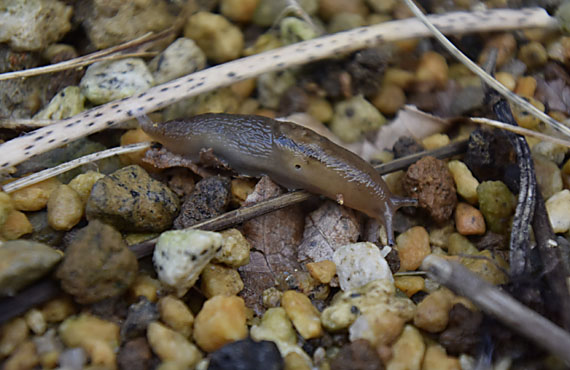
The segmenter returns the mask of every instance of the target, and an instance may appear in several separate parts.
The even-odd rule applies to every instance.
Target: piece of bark
[[[357,242],[360,232],[360,227],[353,210],[338,205],[331,201],[326,201],[322,206],[308,215],[305,220],[305,228],[302,241],[298,248],[298,259],[300,263],[317,262],[325,260],[332,260],[333,253],[340,247],[347,244]]]
[[[252,251],[250,255],[250,263],[238,269],[245,286],[240,295],[245,301],[247,306],[251,308],[260,316],[264,311],[262,303],[262,294],[264,290],[274,286],[278,283],[283,282],[286,277],[296,270],[300,269],[301,265],[297,261],[297,247],[301,241],[304,224],[304,218],[300,207],[295,205],[253,219],[243,224],[243,234],[252,246]],[[254,192],[245,200],[244,207],[281,194],[285,191],[267,177],[263,177],[256,186]]]

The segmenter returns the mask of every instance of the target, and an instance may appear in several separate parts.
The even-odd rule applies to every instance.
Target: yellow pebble
[[[8,240],[15,240],[26,234],[33,232],[33,227],[26,215],[22,212],[14,210],[8,214],[7,218],[4,223],[0,229],[2,236]]]
[[[402,291],[409,297],[424,289],[425,285],[425,282],[423,278],[419,276],[396,276],[394,283],[396,287]]]
[[[511,109],[514,117],[518,125],[528,129],[534,129],[540,124],[540,120],[529,113],[521,109],[516,106],[511,105]],[[533,98],[528,98],[527,96],[526,100],[541,111],[544,112],[545,108],[544,104],[537,100]]]
[[[448,168],[451,173],[457,188],[457,193],[461,196],[468,202],[471,204],[475,204],[478,202],[477,187],[479,186],[479,182],[472,174],[468,167],[462,162],[457,160],[453,160],[448,163]]]
[[[414,314],[414,325],[419,328],[427,331],[431,333],[435,333],[443,331],[447,327],[449,316],[449,312],[452,307],[452,302],[454,295],[449,290],[442,288],[430,294],[419,303]]]
[[[220,265],[212,264],[208,264],[201,273],[201,289],[205,296],[208,298],[218,295],[228,295],[226,296],[237,295],[244,287],[244,285],[239,274],[236,269]]]
[[[163,361],[168,362],[172,362],[183,368],[193,368],[202,359],[202,355],[196,346],[189,341],[181,334],[157,322],[153,322],[148,325],[147,332],[147,340],[154,353]]]
[[[495,76],[496,79],[509,90],[512,91],[514,90],[516,86],[516,82],[512,74],[505,72],[497,72]]]
[[[50,195],[61,183],[55,178],[51,178],[29,186],[11,193],[12,200],[15,208],[22,211],[37,211],[43,209],[47,204]]]
[[[153,141],[153,139],[140,128],[137,128],[126,131],[121,137],[120,140],[120,145],[123,146],[136,143],[147,142]],[[144,168],[148,171],[156,171],[155,167],[145,162],[141,159],[144,158],[147,150],[141,150],[139,151],[133,152],[119,155],[121,162],[126,165],[137,164]]]
[[[320,320],[320,314],[316,308],[312,304],[309,298],[303,294],[292,290],[284,292],[281,303],[287,314],[293,323],[296,329],[304,339],[308,339],[320,337],[323,333]]]
[[[429,243],[429,235],[426,230],[426,229],[420,226],[416,226],[409,229],[405,232],[399,235],[396,240],[397,248],[400,259],[400,271],[412,271],[418,269],[423,260],[431,251]]]
[[[461,370],[462,368],[458,358],[447,355],[445,350],[442,346],[438,345],[430,345],[426,351],[423,361],[422,370]]]
[[[319,121],[324,123],[328,122],[332,119],[333,115],[333,108],[329,101],[323,98],[317,97],[310,97],[308,106],[307,113]]]
[[[47,216],[49,225],[54,229],[67,231],[74,227],[82,218],[84,211],[84,205],[79,194],[68,185],[60,185],[50,196],[47,206]]]
[[[402,69],[394,68],[387,68],[384,74],[384,78],[383,83],[389,85],[394,85],[404,89],[408,88],[414,81],[414,73]]]
[[[440,134],[438,133],[439,134],[434,134],[423,139],[422,142],[423,147],[427,150],[432,150],[440,148],[449,144],[450,140],[448,135],[444,134]]]
[[[420,91],[428,91],[434,88],[441,88],[448,82],[448,66],[444,57],[436,52],[428,51],[421,56],[415,75],[415,81]]]
[[[394,115],[405,104],[406,98],[405,94],[402,88],[394,84],[384,84],[384,86],[380,89],[379,93],[374,96],[371,100],[371,102],[381,113],[389,115]]]
[[[10,358],[6,360],[3,366],[3,370],[17,370],[32,369],[36,367],[40,361],[36,349],[36,345],[31,341],[27,341],[18,346],[18,347]]]
[[[192,326],[194,322],[194,317],[192,313],[183,301],[173,296],[169,295],[160,299],[158,303],[158,308],[161,320],[174,330],[178,332],[188,339],[192,333]]]
[[[534,95],[537,85],[536,79],[530,76],[520,77],[517,82],[516,88],[515,89],[515,93],[521,96],[532,98]]]
[[[151,302],[157,302],[157,292],[161,285],[159,281],[150,277],[150,276],[143,274],[139,274],[129,289],[129,295],[135,298],[135,299],[141,296],[143,296]]]
[[[49,323],[60,322],[64,320],[75,313],[75,307],[71,299],[67,296],[62,296],[51,300],[42,307],[41,310],[45,320]]]
[[[323,260],[325,261],[307,263],[306,266],[307,269],[313,278],[324,284],[328,284],[332,279],[336,273],[336,266],[333,261],[327,260]]]
[[[86,204],[91,192],[93,185],[101,178],[105,177],[105,175],[101,173],[93,171],[88,171],[88,172],[78,175],[71,180],[68,185],[74,190],[78,193],[83,203]]]
[[[29,330],[25,320],[22,318],[15,318],[3,324],[0,328],[0,359],[10,355],[17,347],[27,339],[29,334]]]
[[[246,338],[248,333],[246,322],[246,313],[245,304],[242,298],[235,296],[214,296],[205,302],[201,310],[196,317],[194,325],[193,337],[198,346],[205,351],[210,352],[217,350],[227,343]]]
[[[237,268],[248,264],[250,260],[250,251],[251,245],[239,230],[235,229],[229,229],[222,232],[223,245],[221,250],[217,252],[212,261],[216,263],[224,264],[231,267]]]

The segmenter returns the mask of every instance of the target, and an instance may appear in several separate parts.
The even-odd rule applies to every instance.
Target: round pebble
[[[243,266],[248,264],[250,260],[250,251],[251,245],[239,230],[235,229],[228,229],[221,232],[223,243],[222,249],[218,252],[217,252],[212,261],[216,263],[220,263],[235,268]]]
[[[213,264],[208,264],[203,270],[201,274],[201,283],[200,287],[204,295],[208,298],[210,298],[216,295],[228,295],[226,296],[237,295],[244,288],[244,284],[237,270],[229,267]]]
[[[320,315],[317,309],[312,304],[308,297],[303,294],[296,291],[289,290],[284,293],[281,300],[281,304],[285,310],[288,316],[299,333],[304,339],[308,339],[320,337],[323,333],[320,320]]]
[[[453,293],[446,289],[440,289],[426,296],[418,305],[414,317],[414,325],[419,328],[427,331],[431,333],[435,333],[443,331],[447,325],[449,317],[449,312],[453,305],[452,301],[454,297]]]
[[[183,336],[190,339],[192,332],[192,328],[194,321],[194,316],[184,302],[173,296],[169,295],[169,296],[162,297],[158,303],[158,308],[161,320],[165,323],[172,329],[183,335]]]
[[[418,269],[425,257],[431,253],[429,241],[429,235],[426,230],[426,229],[420,226],[416,226],[399,235],[396,240],[397,248],[400,260],[400,271],[412,271]]]
[[[103,104],[111,101],[129,97],[135,94],[143,92],[154,85],[154,79],[143,60],[138,58],[127,58],[121,60],[113,61],[97,62],[88,67],[80,83],[81,93],[90,101],[95,104]]]
[[[212,352],[217,350],[226,344],[235,341],[246,338],[248,333],[246,322],[246,310],[244,302],[242,298],[234,296],[214,296],[205,302],[201,310],[196,317],[194,324],[194,329],[193,336],[195,341],[201,349],[208,352]]]
[[[339,278],[339,282],[341,289],[345,291],[361,287],[372,281],[379,279],[386,279],[391,282],[393,282],[392,274],[389,266],[379,249],[375,244],[367,242],[363,243],[356,243],[343,246],[336,250],[333,255],[333,260],[336,266],[336,270]]]
[[[147,332],[147,339],[149,344],[153,351],[162,361],[166,362],[170,361],[182,368],[192,368],[202,359],[202,355],[197,347],[181,334],[157,322],[153,322],[148,325]]]
[[[79,194],[68,185],[61,185],[52,192],[47,204],[47,212],[48,222],[51,227],[56,230],[69,230],[79,223],[84,213],[84,205]]]
[[[569,215],[570,205],[570,190],[566,189],[551,196],[546,202],[546,207],[550,222],[552,226],[555,233],[564,233],[570,230],[570,219]]]
[[[182,76],[195,72],[204,68],[206,64],[206,56],[202,50],[198,47],[194,41],[188,38],[178,38],[161,53],[149,62],[149,68],[152,72],[156,84],[161,84]]]
[[[198,12],[191,16],[186,23],[184,30],[184,36],[195,41],[202,51],[203,50],[207,57],[217,63],[223,63],[238,58],[242,51],[244,43],[243,36],[239,28],[233,25],[221,15],[205,12]]]
[[[482,213],[476,208],[466,203],[459,202],[455,210],[455,219],[456,227],[459,233],[463,235],[483,235],[486,230],[485,221]]]
[[[61,183],[55,178],[51,178],[41,182],[31,185],[11,193],[11,197],[15,208],[22,211],[37,211],[42,209],[47,205],[50,195]]]
[[[345,142],[350,143],[358,140],[367,132],[376,130],[381,126],[386,123],[385,117],[369,102],[363,97],[359,95],[347,100],[337,103],[334,107],[334,115],[331,124],[331,129],[335,135]]]

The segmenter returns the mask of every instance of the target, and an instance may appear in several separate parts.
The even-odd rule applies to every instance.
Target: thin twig
[[[515,331],[535,342],[539,346],[558,356],[570,364],[570,334],[537,313],[526,307],[505,293],[479,277],[457,262],[449,261],[432,254],[424,259],[421,268],[433,279],[444,285],[456,293],[469,299],[485,312],[496,318]]]
[[[516,94],[512,92],[467,57],[444,36],[438,29],[411,0],[404,0],[415,16],[421,20],[430,30],[435,38],[455,57],[470,70],[481,78],[487,84],[497,91],[507,99],[553,128],[566,136],[570,136],[570,128],[552,118],[532,105]]]
[[[149,142],[143,142],[109,149],[87,155],[51,168],[47,169],[22,178],[2,186],[3,192],[10,193],[16,191],[25,187],[42,181],[86,164],[116,155],[130,153],[149,148],[152,144]]]
[[[141,53],[141,50],[127,54],[110,55],[117,53],[133,48],[139,48],[148,47],[150,43],[162,39],[172,33],[170,29],[157,34],[148,33],[131,41],[103,50],[90,54],[51,65],[0,74],[0,81],[4,80],[29,77],[82,67],[103,60],[111,60],[137,56],[148,56],[153,54]]]
[[[549,142],[567,147],[570,147],[570,141],[541,133],[518,126],[514,126],[498,121],[490,119],[484,118],[475,117],[471,117],[470,120],[475,123],[487,125],[498,128],[510,131],[517,134],[522,135],[534,137],[544,141],[548,141]]]
[[[306,41],[237,60],[194,73],[152,88],[133,97],[108,103],[59,122],[47,128],[41,128],[25,136],[19,137],[0,145],[4,157],[0,161],[0,170],[5,170],[33,156],[63,145],[68,142],[108,128],[134,116],[160,109],[182,99],[199,94],[271,71],[281,70],[294,66],[376,45],[381,43],[431,35],[430,31],[417,19],[409,18],[351,30]],[[496,30],[518,29],[527,27],[552,29],[557,27],[557,21],[541,8],[516,10],[504,9],[481,12],[457,12],[434,16],[430,18],[436,26],[448,33],[485,32]]]

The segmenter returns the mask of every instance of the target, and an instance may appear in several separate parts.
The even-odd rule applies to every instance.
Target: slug
[[[140,122],[143,130],[172,153],[184,156],[193,161],[198,161],[200,150],[211,148],[215,156],[241,174],[254,177],[266,175],[279,184],[289,189],[303,189],[309,192],[322,195],[363,213],[382,222],[386,229],[389,244],[394,245],[393,216],[397,209],[403,206],[417,206],[417,200],[393,196],[378,172],[367,162],[355,154],[341,147],[311,130],[290,122],[283,122],[260,116],[248,115],[210,113],[196,116],[188,119],[170,121],[159,124],[153,123],[149,120]]]

